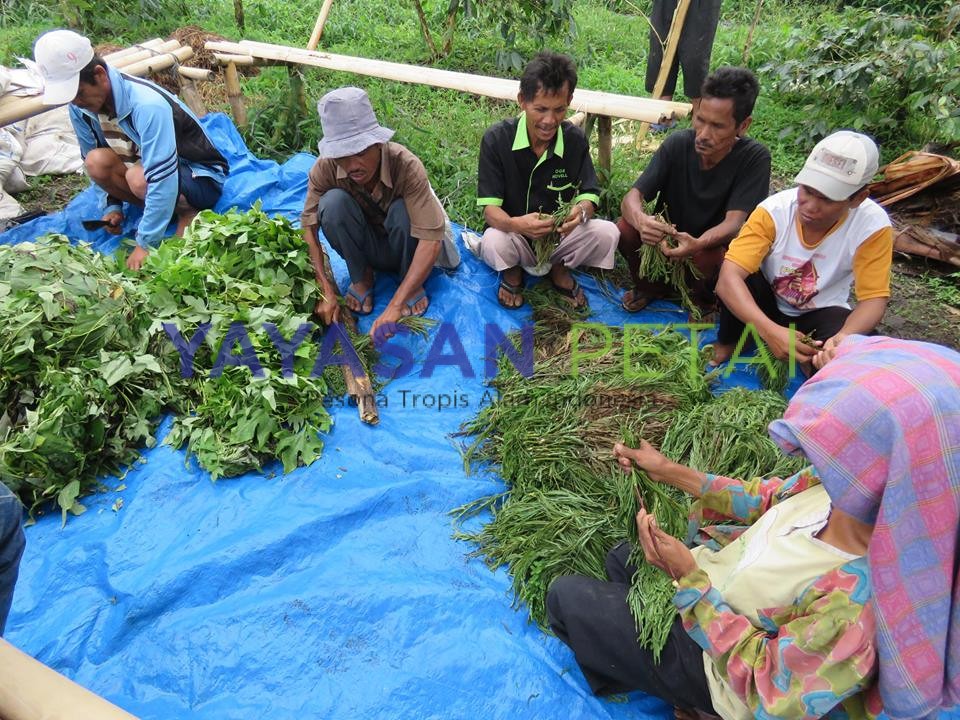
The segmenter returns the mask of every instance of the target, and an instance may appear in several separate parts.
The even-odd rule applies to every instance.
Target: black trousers
[[[785,327],[792,323],[799,332],[810,335],[816,340],[824,341],[836,334],[842,327],[852,310],[848,308],[834,306],[817,309],[797,316],[787,316],[779,310],[772,287],[760,272],[747,276],[746,285],[758,306],[765,315],[775,322]],[[736,345],[746,328],[745,324],[720,302],[717,342],[727,345]],[[751,336],[743,346],[742,351],[750,351],[755,345]]]
[[[403,198],[395,200],[389,206],[384,223],[385,236],[378,233],[370,224],[356,200],[345,190],[336,188],[327,191],[320,199],[318,213],[319,224],[332,249],[345,259],[352,283],[361,282],[368,267],[378,271],[395,273],[401,278],[406,275],[419,242],[411,234],[409,217]]]
[[[679,616],[675,620],[659,661],[655,661],[652,652],[637,644],[635,621],[626,601],[634,569],[626,564],[632,547],[625,541],[611,549],[606,558],[607,581],[579,576],[561,576],[550,587],[547,598],[548,617],[553,630],[560,639],[571,648],[592,691],[598,695],[629,692],[637,690],[656,696],[677,707],[714,713],[703,665],[702,649],[683,629]]]

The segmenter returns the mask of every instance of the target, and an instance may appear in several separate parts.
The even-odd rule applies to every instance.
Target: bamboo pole
[[[209,69],[186,66],[179,66],[177,69],[178,73],[183,77],[189,80],[210,81],[213,77],[213,71]]]
[[[110,58],[104,57],[105,62],[116,68],[125,68],[137,62],[151,58],[158,57],[164,53],[173,52],[182,47],[178,40],[169,40],[161,43],[153,47],[144,49],[140,48],[134,48],[135,52],[123,54],[118,58]]]
[[[243,128],[247,127],[248,122],[246,109],[239,81],[238,71],[235,63],[227,63],[224,74],[225,84],[227,96],[237,128]]]
[[[598,135],[598,164],[604,171],[606,175],[604,180],[609,180],[612,164],[612,119],[608,116],[600,116],[598,119],[597,129]]]
[[[189,46],[183,46],[170,52],[126,65],[121,68],[124,73],[136,76],[148,75],[170,67],[177,63],[184,62],[193,56],[193,49]]]
[[[208,41],[205,46],[208,50],[288,63],[293,63],[416,84],[428,85],[511,101],[516,99],[519,89],[519,81],[396,63],[313,51],[245,40],[239,43],[220,41]],[[665,117],[684,117],[692,109],[689,103],[671,102],[604,92],[576,89],[571,106],[573,112],[583,111],[599,115],[656,122]]]
[[[189,59],[194,51],[187,45],[162,54],[132,62],[128,62],[134,54],[128,54],[119,58],[119,65],[111,65],[131,76],[142,76],[168,68],[175,64]],[[40,95],[25,96],[3,95],[0,99],[0,127],[40,114],[57,106],[44,105]]]
[[[676,8],[667,40],[657,78],[654,85],[653,96],[658,99],[663,93],[664,87],[675,57],[688,9],[690,4],[690,0],[680,0]],[[650,128],[650,123],[645,121],[641,125],[637,135],[636,144],[638,148]]]
[[[308,50],[315,50],[319,42],[321,36],[331,8],[333,0],[324,0],[322,7],[318,16],[312,33],[307,45]]]
[[[105,61],[109,64],[114,64],[119,60],[127,56],[140,52],[144,49],[153,49],[167,41],[160,38],[153,38],[148,40],[107,54],[102,56]]]
[[[6,720],[137,720],[135,717],[63,676],[21,651],[6,641],[0,638],[0,667],[4,668],[0,676],[0,717]]]
[[[237,66],[255,65],[258,61],[256,59],[248,55],[243,55],[227,53],[215,52],[212,54],[216,60],[221,64],[226,65],[231,63]]]

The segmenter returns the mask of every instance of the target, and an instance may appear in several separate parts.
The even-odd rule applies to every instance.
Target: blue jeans
[[[20,561],[25,545],[25,540],[22,528],[23,520],[23,508],[18,498],[4,485],[0,482],[0,636],[2,636],[7,618],[12,602],[14,588],[18,575]]]

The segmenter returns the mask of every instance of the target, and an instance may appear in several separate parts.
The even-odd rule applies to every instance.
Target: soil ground
[[[884,319],[879,328],[881,334],[902,338],[931,341],[960,350],[960,307],[943,301],[942,296],[948,294],[956,303],[960,298],[960,282],[948,276],[959,270],[950,265],[897,253],[894,259],[892,275],[892,298]],[[84,175],[68,176],[51,176],[31,179],[31,188],[17,197],[26,211],[37,210],[52,212],[62,209],[71,198],[88,185]],[[955,293],[937,293],[937,280],[956,289]]]

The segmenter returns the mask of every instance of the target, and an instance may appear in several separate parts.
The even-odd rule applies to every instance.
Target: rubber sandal
[[[419,293],[405,303],[410,316],[422,316],[429,307],[429,302],[422,312],[415,312],[413,308],[421,300],[427,297],[425,291],[421,290]]]
[[[641,311],[645,309],[653,299],[645,294],[634,291],[628,291],[632,293],[632,298],[629,303],[623,298],[621,298],[620,306],[622,310],[629,313],[633,313]],[[626,293],[624,293],[625,298]]]
[[[374,300],[372,296],[373,292],[373,288],[372,288],[362,295],[357,293],[352,287],[348,287],[344,294],[351,297],[357,301],[359,308],[358,310],[353,311],[356,315],[365,316],[372,313],[374,305]],[[368,297],[371,301],[370,310],[363,310],[364,306]]]
[[[515,306],[506,304],[503,300],[498,292],[496,296],[499,304],[507,309],[512,310],[518,309],[524,305],[525,301],[523,296],[524,286],[522,282],[515,285],[501,278],[499,284],[499,288],[506,291],[515,297],[520,297],[520,304]]]
[[[573,285],[569,288],[564,288],[558,285],[551,278],[551,282],[555,290],[564,297],[569,298],[573,300],[572,307],[576,310],[580,310],[588,307],[589,305],[587,298],[576,278],[573,278]]]

